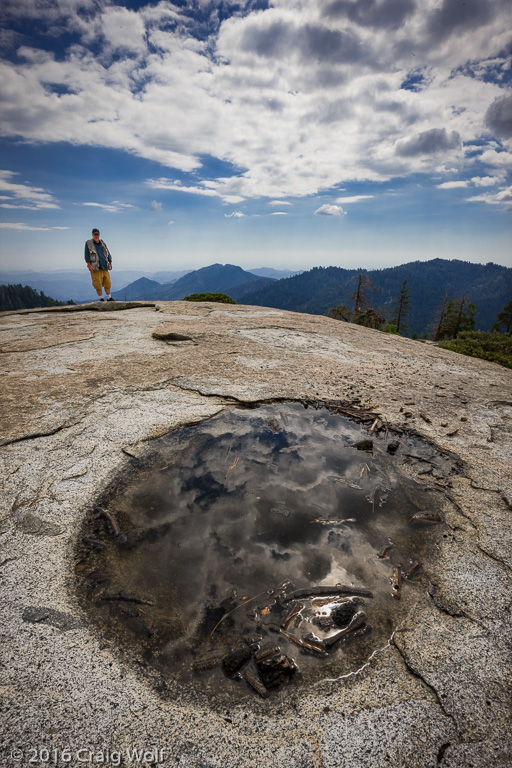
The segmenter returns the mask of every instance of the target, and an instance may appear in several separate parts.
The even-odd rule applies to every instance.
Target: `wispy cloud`
[[[43,231],[60,230],[69,229],[69,227],[47,227],[35,226],[20,222],[0,222],[0,228],[5,229],[10,229],[24,231]]]
[[[241,218],[246,216],[247,215],[242,212],[238,211],[235,211],[229,214],[224,214],[224,217],[227,218]]]
[[[243,201],[245,198],[239,195],[230,193],[228,187],[228,180],[216,180],[218,181],[206,180],[201,182],[201,186],[188,186],[183,184],[177,180],[172,180],[164,178],[158,179],[148,179],[145,183],[153,189],[157,189],[195,195],[211,197],[218,197],[228,204],[235,204]]]
[[[86,207],[92,207],[99,208],[107,213],[118,213],[122,211],[128,209],[132,209],[136,207],[131,204],[125,204],[118,201],[114,201],[109,204],[104,203],[90,202],[84,202],[80,204]]]
[[[292,203],[288,201],[277,200],[273,200],[268,202],[268,204],[272,206],[290,206],[293,204]]]
[[[356,203],[364,200],[371,199],[375,196],[371,195],[356,195],[354,196],[350,196],[337,198],[336,202],[345,204],[350,203]]]
[[[446,189],[465,188],[469,186],[470,182],[466,180],[460,180],[458,181],[448,181],[437,185],[437,189]]]
[[[8,201],[0,204],[1,207],[8,208],[18,208],[30,210],[58,209],[60,207],[57,202],[49,192],[43,188],[31,186],[27,183],[17,183],[11,180],[21,174],[8,170],[0,170],[0,192],[2,192],[1,199]]]

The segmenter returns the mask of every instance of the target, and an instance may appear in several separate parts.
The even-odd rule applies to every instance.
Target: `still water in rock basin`
[[[374,452],[358,451],[353,444],[369,436],[367,431],[344,417],[287,403],[248,410],[236,409],[154,441],[154,452],[115,484],[100,501],[118,520],[122,535],[108,535],[105,521],[91,519],[87,532],[102,537],[107,549],[89,555],[88,564],[109,574],[110,582],[98,587],[87,605],[103,627],[140,643],[147,661],[184,686],[233,701],[258,695],[243,682],[227,678],[221,667],[203,672],[192,671],[194,661],[222,654],[244,642],[277,643],[285,654],[296,661],[298,670],[287,687],[310,686],[326,678],[336,678],[358,669],[377,648],[383,647],[420,589],[421,575],[403,583],[401,601],[391,596],[390,579],[395,563],[402,563],[405,571],[415,559],[422,562],[424,546],[433,529],[411,526],[410,517],[420,509],[435,509],[436,496],[400,472],[400,457],[405,441],[395,457],[387,453],[385,437],[374,439]],[[356,606],[367,614],[365,631],[349,635],[331,648],[325,658],[305,651],[268,629],[268,624],[279,625],[293,603],[282,592],[274,603],[268,592],[287,580],[294,584],[284,591],[337,584],[370,590],[374,594]],[[287,631],[298,639],[312,632],[322,641],[340,628],[322,630],[314,620],[332,608],[300,598],[303,611]],[[122,604],[100,598],[122,591],[151,599],[153,605],[132,605],[134,616],[123,613]],[[390,541],[394,544],[384,559],[377,554]]]

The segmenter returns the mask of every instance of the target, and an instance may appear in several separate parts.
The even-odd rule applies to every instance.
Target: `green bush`
[[[466,355],[492,361],[497,363],[505,367],[512,368],[512,337],[496,332],[478,332],[466,331],[460,333],[457,338],[449,341],[440,341],[438,346]]]
[[[389,322],[382,326],[380,330],[386,333],[397,335],[400,335],[397,330],[397,327],[395,323],[394,323]]]
[[[205,302],[207,301],[225,303],[234,304],[238,303],[234,299],[223,293],[195,293],[188,296],[184,297],[183,301],[190,301]]]
[[[351,321],[351,311],[344,305],[339,305],[330,309],[326,312],[326,316],[330,318],[342,321],[349,322]]]

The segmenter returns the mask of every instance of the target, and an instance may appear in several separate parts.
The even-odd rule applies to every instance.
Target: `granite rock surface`
[[[321,317],[247,306],[181,302],[117,303],[114,310],[91,306],[1,314],[0,349],[3,370],[1,447],[0,574],[2,585],[2,766],[27,765],[46,748],[65,765],[133,764],[133,748],[147,751],[142,764],[207,768],[262,765],[290,768],[371,768],[486,767],[511,766],[511,687],[512,451],[512,375],[506,368],[428,345]],[[436,571],[422,576],[408,620],[363,667],[344,679],[327,680],[306,693],[222,709],[167,696],[124,651],[99,637],[81,610],[74,587],[75,545],[82,519],[101,488],[156,436],[206,419],[237,404],[289,399],[349,400],[375,407],[385,425],[415,432],[461,462],[462,470],[444,491],[448,534],[436,536]],[[71,762],[62,760],[63,749],[70,749]]]

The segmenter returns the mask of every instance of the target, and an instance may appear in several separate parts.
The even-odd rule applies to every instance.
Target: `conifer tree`
[[[410,293],[407,287],[407,280],[404,280],[397,294],[394,302],[392,306],[392,315],[389,322],[396,327],[396,332],[406,334],[408,333],[408,327],[406,322],[410,309]]]
[[[503,332],[509,335],[512,335],[512,299],[498,314],[497,318],[497,322],[493,325],[492,330],[497,331]]]
[[[440,338],[441,333],[441,329],[442,329],[446,311],[447,302],[447,298],[448,294],[445,294],[445,296],[441,312],[440,317],[433,335],[433,341],[437,342]]]
[[[354,323],[369,328],[380,330],[385,322],[385,317],[381,310],[370,308],[365,311],[366,312],[361,313],[355,318]]]
[[[326,316],[335,319],[347,322],[351,322],[351,311],[344,305],[339,305],[332,308],[327,311]]]
[[[474,330],[476,307],[463,295],[461,299],[454,300],[447,303],[446,308],[439,335],[439,339],[456,339],[459,333],[466,331],[470,331]]]
[[[358,282],[356,290],[349,296],[350,300],[354,301],[354,308],[353,312],[354,322],[364,312],[371,308],[371,305],[369,297],[369,292],[377,289],[366,273],[360,272],[358,276],[357,275]]]

